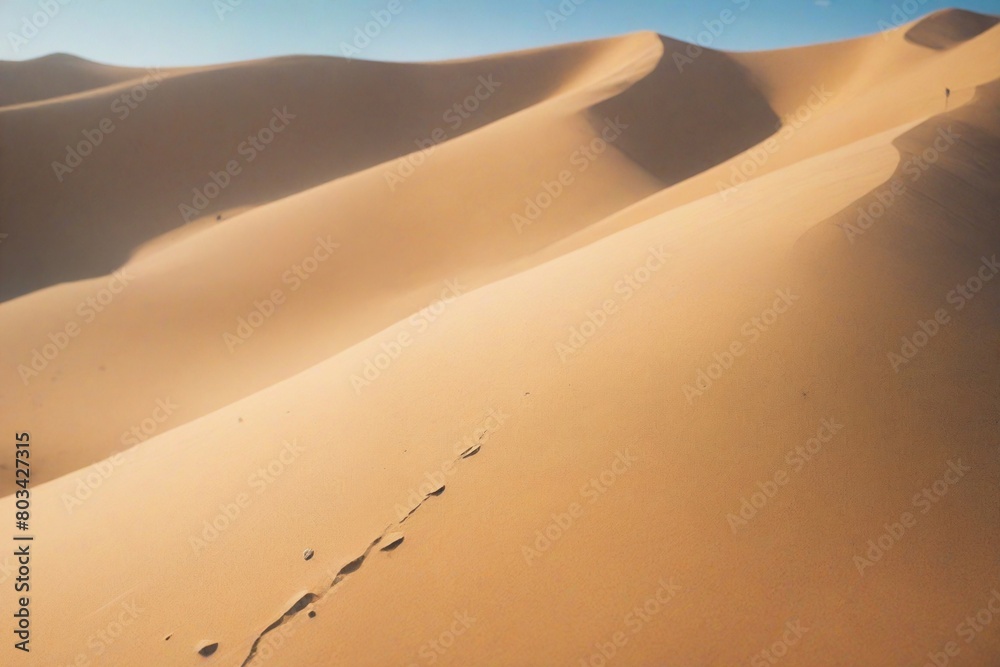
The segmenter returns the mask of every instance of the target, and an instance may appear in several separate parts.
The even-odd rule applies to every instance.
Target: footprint
[[[240,666],[245,667],[254,659],[257,652],[259,644],[266,635],[280,626],[316,600],[318,596],[310,591],[300,595],[292,605],[277,619],[273,622],[259,634],[251,646],[249,654]],[[203,648],[202,650],[211,649],[209,653],[202,653],[202,655],[210,655],[215,652],[218,645],[217,643],[211,646]]]
[[[201,655],[205,657],[209,657],[215,653],[219,646],[219,642],[211,642],[203,641],[199,646],[197,652]]]
[[[390,551],[394,550],[404,541],[404,534],[399,532],[395,532],[387,535],[382,540],[383,544],[380,548],[381,551]]]
[[[303,594],[285,613],[284,616],[291,616],[299,612],[313,602],[318,597],[311,592]]]
[[[367,553],[360,556],[346,565],[337,573],[337,577],[341,577],[348,574],[355,572],[361,567],[366,557]]]

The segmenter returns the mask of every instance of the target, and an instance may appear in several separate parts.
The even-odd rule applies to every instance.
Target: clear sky
[[[290,54],[343,55],[345,46],[355,49],[352,57],[377,60],[426,60],[462,57],[647,30],[725,50],[756,50],[835,40],[869,33],[952,5],[984,13],[1000,13],[1000,0],[939,1],[933,0],[557,0],[0,0],[0,59],[20,60],[62,51],[109,64],[144,66],[173,66],[207,64]],[[362,35],[367,23],[370,43]]]

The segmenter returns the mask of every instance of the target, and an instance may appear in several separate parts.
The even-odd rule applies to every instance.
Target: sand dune
[[[617,39],[607,43],[572,45],[531,53],[435,65],[390,64],[317,57],[292,57],[190,70],[140,71],[118,84],[26,105],[0,108],[0,125],[4,134],[2,214],[11,235],[21,235],[26,251],[0,266],[1,296],[8,299],[55,283],[103,275],[122,265],[139,245],[193,220],[207,219],[267,203],[351,173],[457,137],[530,106],[557,92],[566,80],[585,75],[603,57],[616,53]],[[58,77],[76,77],[77,61],[58,60],[7,65],[14,90],[38,79],[37,68],[47,66]]]
[[[922,665],[954,641],[964,665],[990,665],[1000,657],[997,629],[960,630],[1000,589],[997,402],[1000,373],[1000,226],[1000,30],[991,16],[940,12],[891,33],[812,47],[755,53],[704,52],[678,67],[687,45],[652,33],[472,60],[412,65],[297,57],[162,73],[148,97],[60,184],[48,164],[148,74],[60,58],[2,65],[0,77],[18,84],[0,101],[2,242],[0,355],[5,373],[0,420],[9,432],[31,431],[38,575],[35,665],[649,665],[788,664]],[[191,222],[177,209],[283,108],[295,116]]]
[[[144,72],[140,69],[110,66],[92,62],[66,54],[55,54],[31,60],[19,62],[0,61],[0,75],[4,83],[0,96],[0,107],[19,106],[81,93],[122,83],[141,76]]]
[[[951,48],[975,37],[995,26],[1000,21],[997,17],[978,14],[962,10],[947,10],[933,15],[924,20],[917,23],[904,34],[907,39],[919,45],[942,50]]]

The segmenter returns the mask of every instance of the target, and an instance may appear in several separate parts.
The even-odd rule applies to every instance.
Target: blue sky
[[[101,62],[137,66],[173,66],[207,64],[290,54],[343,55],[345,46],[354,50],[353,57],[377,60],[430,60],[469,56],[648,30],[726,50],[759,50],[835,40],[879,31],[883,27],[953,5],[985,13],[1000,13],[1000,0],[976,0],[955,3],[927,0],[701,0],[697,2],[666,0],[55,0],[0,0],[0,59],[19,60],[57,52],[70,53]],[[361,35],[367,24],[370,43]]]

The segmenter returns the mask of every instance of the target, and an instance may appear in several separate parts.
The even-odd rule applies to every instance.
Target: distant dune
[[[948,49],[976,37],[995,26],[1000,20],[994,16],[983,15],[961,10],[948,10],[936,13],[917,23],[905,33],[905,38],[917,44],[936,49]]]
[[[392,64],[319,57],[291,57],[201,68],[150,70],[115,68],[62,55],[0,64],[0,231],[0,421],[7,433],[31,431],[37,648],[26,665],[848,665],[999,664],[999,628],[965,619],[1000,603],[1000,264],[1000,30],[994,17],[949,9],[886,33],[830,44],[755,53],[714,52],[648,32],[599,41],[445,63]],[[13,476],[0,475],[0,516],[15,513]],[[0,583],[16,570],[13,556],[0,556]]]

